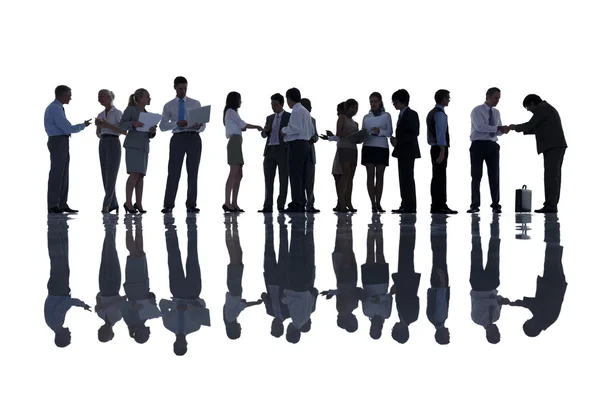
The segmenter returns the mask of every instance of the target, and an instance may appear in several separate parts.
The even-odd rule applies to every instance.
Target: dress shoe
[[[534,212],[536,213],[540,213],[544,214],[547,213],[551,214],[553,213],[557,213],[557,208],[555,208],[543,207],[543,208],[535,210]]]
[[[501,208],[499,207],[494,207],[496,208],[492,208],[492,213],[495,214],[501,214],[502,212]]]
[[[468,211],[467,209],[467,213],[473,214],[475,213],[479,213],[480,211],[481,210],[477,207],[473,207],[475,208],[470,208]]]
[[[199,213],[200,211],[200,209],[199,208],[190,206],[191,207],[187,207],[187,212],[190,213]]]
[[[172,213],[172,208],[168,207],[166,207],[161,210],[161,213],[165,214],[169,214]]]
[[[320,212],[321,211],[313,207],[309,207],[311,208],[307,208],[306,211],[307,213],[311,213],[315,214]]]
[[[67,213],[72,214],[78,213],[78,210],[72,209],[68,206],[65,207],[60,209],[63,213]]]
[[[260,210],[258,210],[258,213],[263,213],[267,214],[269,213],[273,213],[273,212],[272,208],[264,208]]]
[[[143,214],[148,212],[146,210],[142,210],[137,204],[138,203],[134,203],[133,207],[138,211]]]

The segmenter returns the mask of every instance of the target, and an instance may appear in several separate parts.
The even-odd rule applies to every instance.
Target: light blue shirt
[[[447,116],[442,105],[435,105],[443,110],[434,114],[434,118],[435,122],[436,142],[436,146],[447,146],[446,136],[446,132],[448,128],[448,123]]]
[[[44,115],[44,126],[48,137],[65,135],[68,136],[74,133],[78,133],[86,128],[84,123],[73,125],[67,120],[63,105],[60,101],[54,100],[47,108]]]
[[[49,295],[46,299],[44,306],[44,312],[46,324],[55,332],[58,332],[63,326],[67,313],[72,306],[85,308],[86,304],[82,301],[76,298],[73,298],[69,296],[55,296]]]

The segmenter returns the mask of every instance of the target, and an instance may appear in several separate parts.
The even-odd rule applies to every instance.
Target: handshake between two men
[[[498,130],[504,134],[507,134],[509,131],[514,130],[516,129],[514,124],[510,124],[512,125],[508,125],[500,126],[499,125]]]

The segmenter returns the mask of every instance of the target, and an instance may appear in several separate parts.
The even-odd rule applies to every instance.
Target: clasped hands
[[[188,126],[188,122],[185,120],[181,120],[177,122],[177,126],[180,127],[186,127]],[[188,127],[197,131],[203,126],[203,124],[199,124],[197,123],[193,125]]]
[[[516,126],[513,124],[509,125],[499,126],[499,131],[503,133],[503,134],[507,134],[510,130],[515,130]]]

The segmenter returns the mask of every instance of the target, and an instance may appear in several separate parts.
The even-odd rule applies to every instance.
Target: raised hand
[[[87,127],[92,123],[92,119],[89,119],[85,121],[84,122],[85,127]]]

